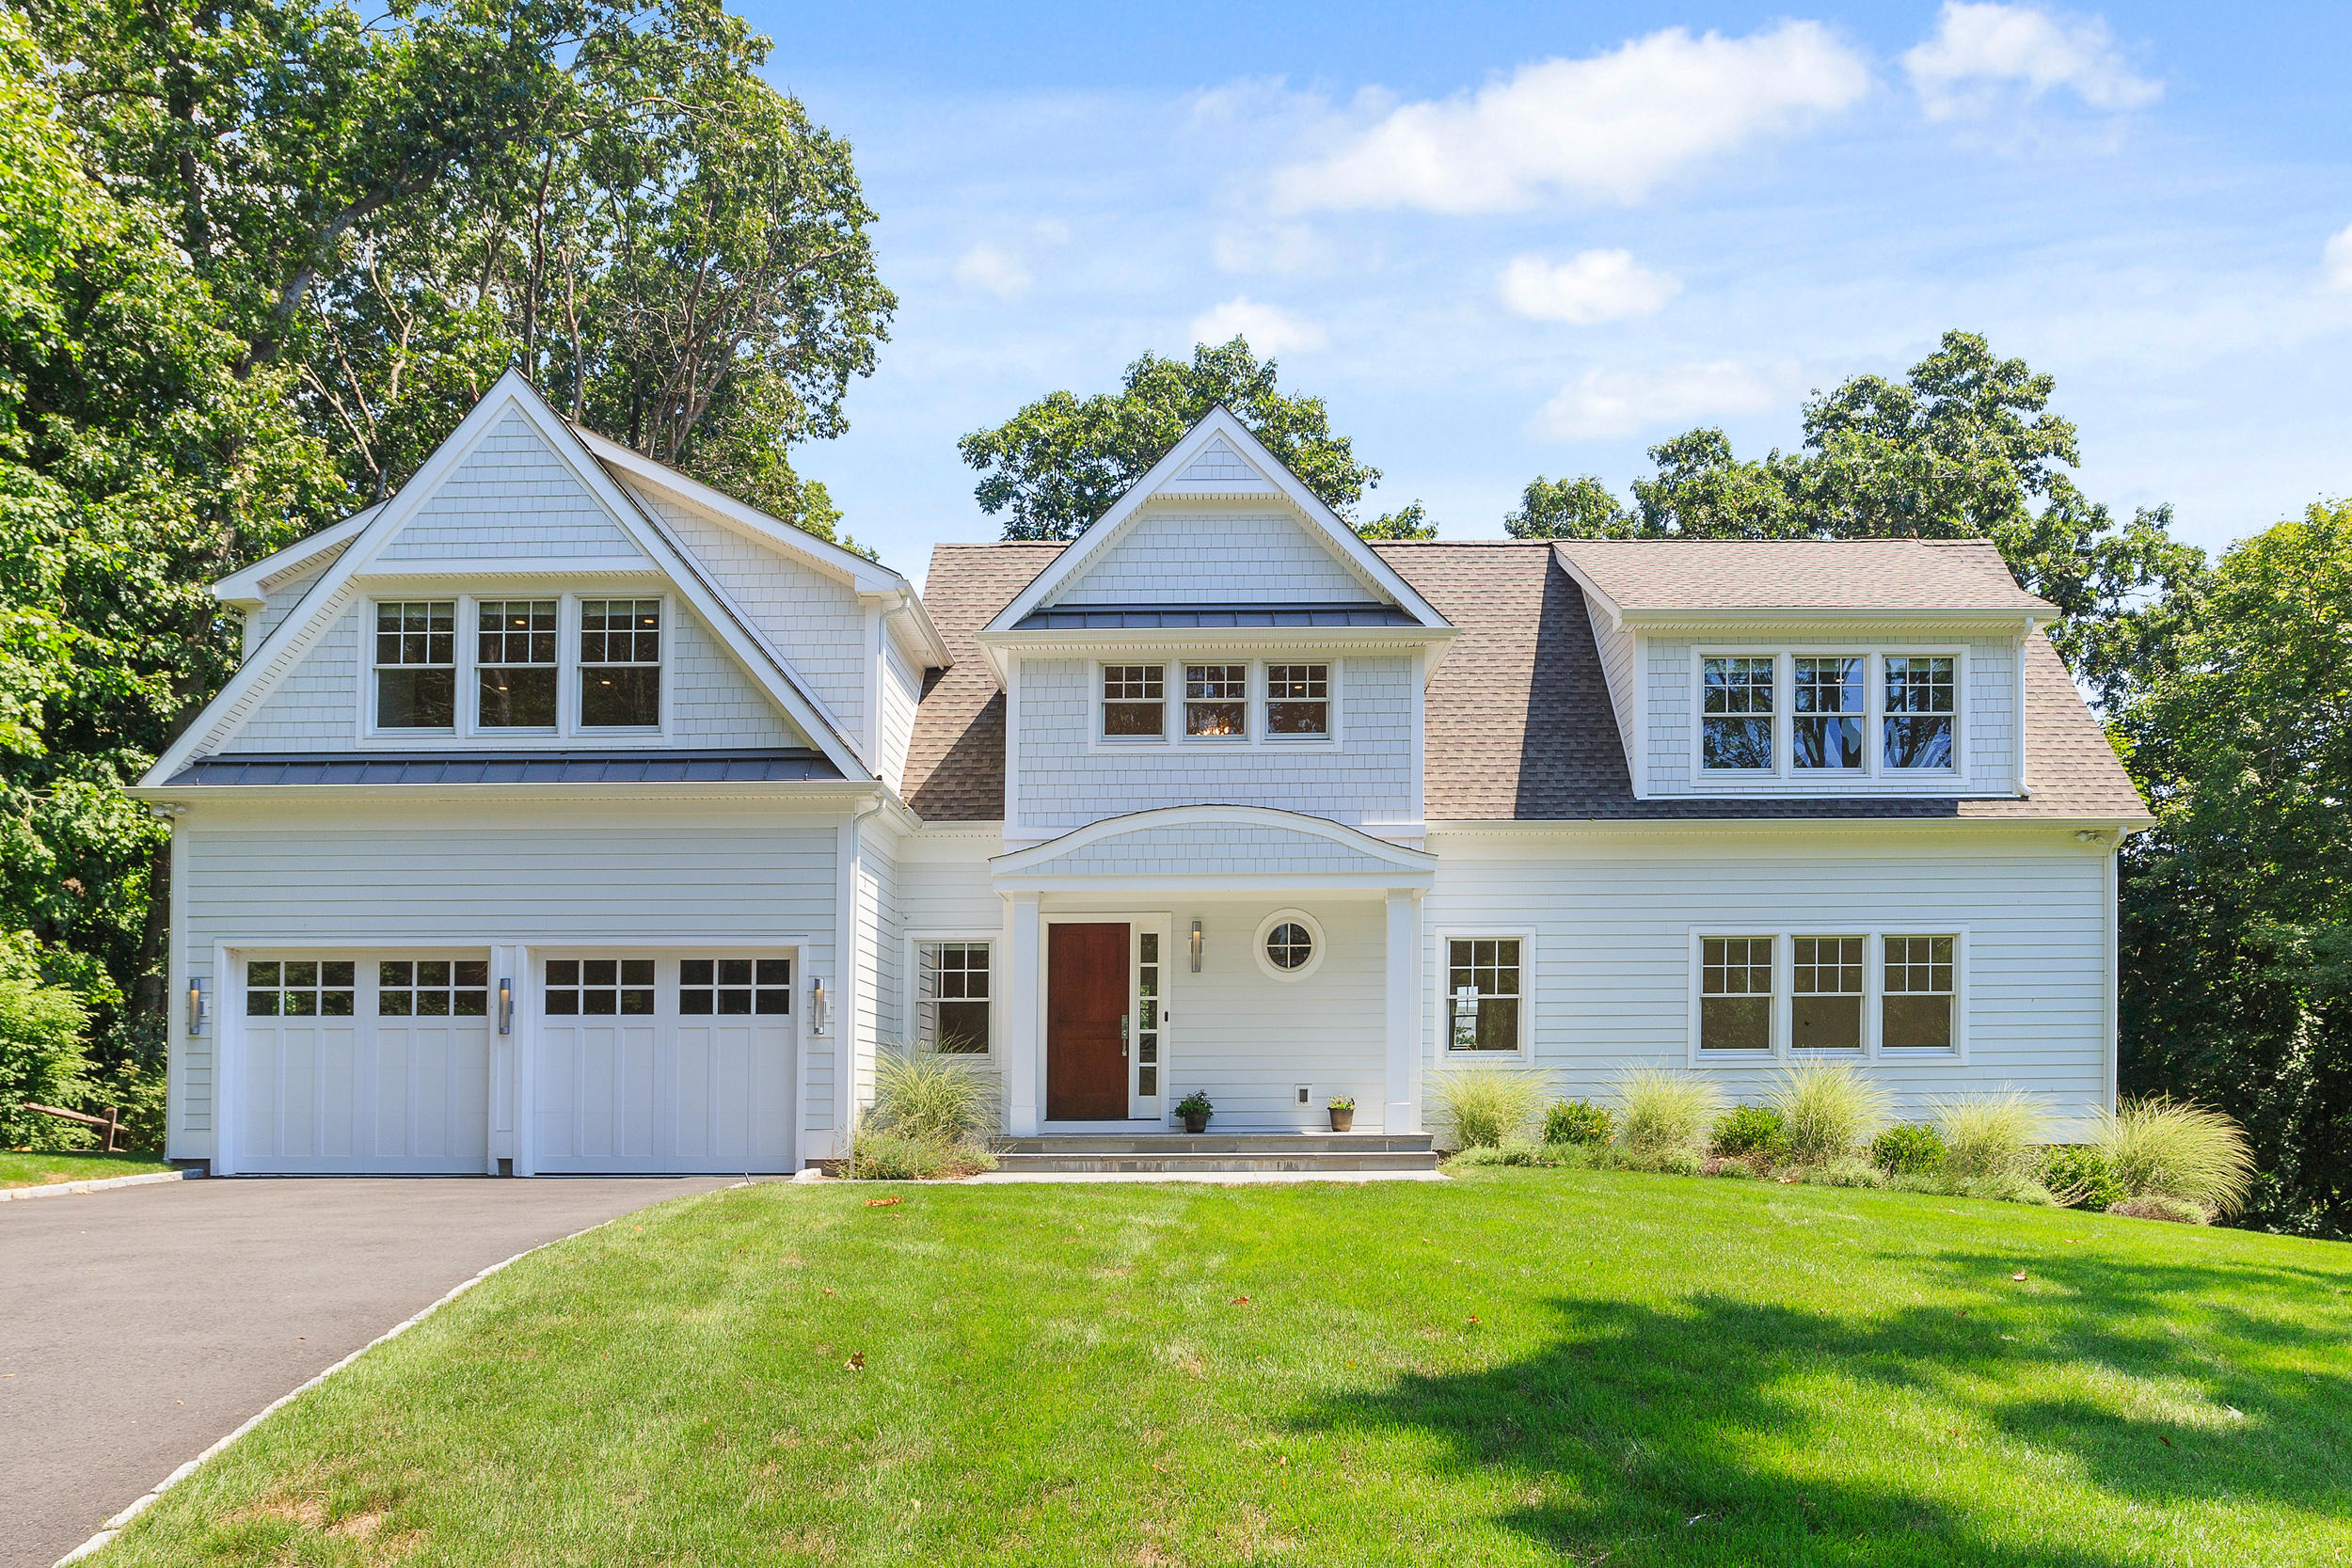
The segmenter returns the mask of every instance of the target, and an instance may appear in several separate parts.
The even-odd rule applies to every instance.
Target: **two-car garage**
[[[480,1174],[505,1167],[533,1173],[758,1173],[796,1167],[794,955],[788,951],[731,948],[649,950],[617,947],[551,949],[245,951],[230,956],[223,1045],[231,1084],[232,1168],[240,1173]],[[522,981],[498,972],[500,953],[516,955]]]

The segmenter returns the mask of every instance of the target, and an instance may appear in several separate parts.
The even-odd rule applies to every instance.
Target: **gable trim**
[[[242,609],[264,607],[269,594],[268,582],[301,571],[309,562],[332,550],[339,550],[361,533],[389,502],[383,502],[359,511],[248,565],[212,585],[210,592],[216,601]]]
[[[1101,841],[1155,828],[1181,826],[1270,827],[1328,841],[1388,868],[1382,872],[1349,875],[1375,875],[1391,886],[1399,875],[1406,881],[1432,874],[1437,863],[1436,855],[1400,846],[1327,818],[1272,808],[1229,804],[1199,804],[1147,810],[1103,819],[1034,846],[990,858],[991,869],[999,877],[1050,872],[1051,862]]]

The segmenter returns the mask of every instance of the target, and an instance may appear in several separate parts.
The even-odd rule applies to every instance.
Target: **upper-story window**
[[[1947,656],[1890,656],[1884,658],[1883,765],[1890,768],[1946,768],[1952,766],[1952,737],[1956,695],[1955,660]]]
[[[453,600],[379,602],[376,607],[375,686],[376,725],[388,729],[452,729],[455,721],[455,604]]]
[[[1710,770],[1771,770],[1774,766],[1775,658],[1770,656],[1709,656],[1704,662],[1702,766]]]
[[[580,722],[582,728],[655,727],[660,722],[660,641],[661,602],[658,599],[585,599],[580,602]]]
[[[1191,737],[1245,738],[1248,733],[1248,664],[1189,664],[1185,665],[1184,735]]]
[[[1329,708],[1329,665],[1320,664],[1272,664],[1267,667],[1264,734],[1271,738],[1327,738],[1330,736]]]
[[[1867,659],[1859,657],[1800,657],[1794,659],[1792,718],[1792,760],[1799,768],[1858,769],[1864,766],[1864,728],[1867,719]]]
[[[1106,738],[1159,738],[1165,734],[1165,668],[1157,665],[1105,665],[1103,670],[1102,733]]]
[[[551,599],[485,601],[477,605],[477,721],[484,728],[555,729],[558,710],[558,601]]]

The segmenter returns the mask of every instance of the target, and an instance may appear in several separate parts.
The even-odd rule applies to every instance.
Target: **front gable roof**
[[[1149,501],[1174,497],[1262,496],[1280,503],[1329,559],[1364,587],[1369,598],[1401,608],[1413,626],[1441,634],[1451,631],[1445,619],[1224,406],[1216,406],[1025,588],[983,628],[988,634],[1013,631],[1034,612],[1054,603],[1137,525]]]
[[[495,384],[396,497],[324,531],[342,536],[305,554],[339,553],[303,597],[303,613],[290,615],[275,628],[142,780],[143,785],[157,785],[177,776],[193,757],[216,750],[256,709],[272,688],[296,666],[355,593],[354,579],[382,563],[395,572],[420,562],[405,552],[387,557],[417,518],[426,518],[419,538],[444,546],[431,521],[433,506],[485,444],[528,433],[551,458],[558,471],[525,487],[579,519],[581,545],[596,550],[627,546],[630,562],[660,570],[748,674],[847,779],[868,783],[874,774],[834,721],[778,652],[724,596],[660,525],[611,475],[568,423],[554,413],[518,372],[509,372]],[[276,579],[300,562],[287,550],[223,581],[216,593],[246,578]],[[584,502],[594,505],[595,516],[576,511]]]

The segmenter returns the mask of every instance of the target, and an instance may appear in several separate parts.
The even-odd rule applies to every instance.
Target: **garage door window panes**
[[[246,967],[246,1016],[347,1017],[355,1014],[356,962],[349,960],[250,961]]]
[[[385,1017],[485,1017],[488,1011],[488,964],[482,960],[388,960],[379,962],[378,1015]]]
[[[779,958],[687,958],[680,961],[678,1008],[680,1015],[785,1015],[790,1011],[791,960]]]
[[[655,963],[653,959],[548,959],[543,1010],[549,1016],[652,1015],[655,1010]]]

